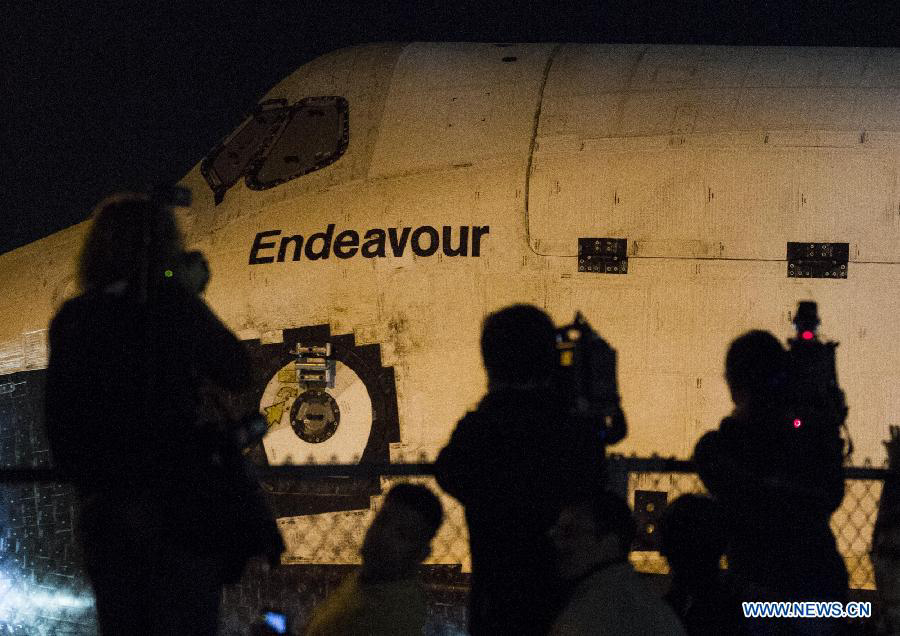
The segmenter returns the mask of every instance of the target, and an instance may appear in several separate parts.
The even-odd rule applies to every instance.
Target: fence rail
[[[288,477],[299,478],[402,476],[415,475],[434,476],[434,465],[428,462],[418,463],[317,464],[299,464],[268,466],[259,466],[254,470],[260,478],[275,477]],[[696,473],[696,467],[692,461],[672,458],[650,457],[628,457],[612,455],[610,461],[621,464],[627,472]],[[63,482],[67,480],[56,470],[49,468],[14,467],[12,468],[0,468],[0,483]],[[874,480],[883,481],[890,471],[885,468],[847,466],[843,469],[846,480]]]

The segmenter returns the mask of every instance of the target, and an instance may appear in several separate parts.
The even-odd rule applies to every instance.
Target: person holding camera
[[[234,549],[234,529],[220,513],[235,508],[214,490],[231,481],[222,472],[222,441],[200,425],[198,415],[202,383],[233,391],[248,387],[251,378],[249,358],[242,345],[197,296],[209,275],[201,255],[185,256],[173,212],[163,203],[143,195],[121,195],[99,204],[81,254],[79,274],[83,294],[66,302],[54,317],[49,330],[50,354],[46,387],[46,424],[54,464],[63,479],[73,482],[81,503],[77,534],[96,599],[101,634],[215,634],[222,584],[234,567],[229,551]],[[280,537],[270,535],[273,553],[279,550]]]
[[[844,495],[842,442],[839,429],[847,410],[841,404],[824,399],[798,397],[797,386],[804,388],[808,369],[797,368],[798,354],[786,351],[775,337],[765,331],[751,331],[732,342],[726,357],[726,378],[735,407],[733,412],[722,421],[718,430],[706,433],[697,443],[693,457],[702,481],[721,508],[728,538],[727,559],[743,601],[845,601],[849,577],[828,522]],[[791,628],[800,634],[811,628],[815,633],[839,633],[840,625],[835,621],[795,621]],[[750,626],[750,633],[783,633],[784,622],[768,620]]]
[[[469,630],[475,636],[483,634],[547,634],[563,603],[564,587],[556,569],[555,554],[548,532],[566,503],[588,496],[604,478],[604,443],[599,429],[569,415],[570,406],[552,382],[559,363],[554,324],[544,312],[531,305],[513,305],[488,316],[484,323],[480,346],[488,378],[488,391],[476,409],[459,421],[446,447],[440,453],[435,464],[438,484],[465,507],[472,559],[472,580],[469,604]]]

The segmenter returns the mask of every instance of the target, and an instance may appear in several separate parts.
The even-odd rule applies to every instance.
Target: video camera
[[[848,411],[843,391],[839,387],[836,373],[835,352],[838,343],[833,341],[821,342],[815,332],[820,324],[815,301],[800,301],[793,322],[796,329],[796,337],[788,339],[788,368],[782,396],[786,426],[801,438],[840,439],[840,429],[844,428]],[[854,448],[848,434],[846,440],[846,449],[841,449],[845,457],[849,456]]]
[[[565,403],[569,405],[569,416],[591,424],[600,426],[605,444],[615,444],[627,435],[627,425],[624,414],[620,406],[616,373],[616,351],[592,329],[580,312],[576,312],[573,322],[557,329],[556,345],[559,356],[553,384],[564,397]]]

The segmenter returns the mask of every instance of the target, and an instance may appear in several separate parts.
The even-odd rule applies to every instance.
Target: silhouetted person
[[[847,572],[829,525],[830,516],[843,499],[842,446],[838,430],[822,432],[817,444],[797,445],[784,419],[783,398],[789,367],[787,352],[769,332],[752,331],[733,341],[726,358],[726,377],[735,406],[733,413],[722,421],[718,430],[706,433],[697,444],[694,455],[701,479],[720,505],[729,537],[728,562],[744,600],[820,600],[845,601],[847,592]],[[755,633],[785,633],[786,625],[801,632],[812,629],[816,633],[833,633],[841,627],[835,620],[757,621],[751,626]]]
[[[677,636],[685,633],[681,624],[669,606],[653,592],[627,560],[636,532],[636,527],[629,507],[618,495],[598,490],[594,495],[565,507],[549,533],[558,554],[558,568],[567,588],[566,604],[550,631],[553,636],[592,636],[596,634],[614,634],[618,636],[668,635]]]
[[[669,564],[672,580],[670,589],[665,598],[675,612],[690,635],[735,634],[740,632],[741,606],[720,567],[720,560],[725,552],[727,539],[716,503],[706,496],[687,494],[679,497],[668,506],[660,522],[661,552]]]
[[[884,483],[873,533],[871,555],[875,577],[876,586],[881,603],[876,629],[878,634],[900,634],[900,426],[890,426],[890,438],[885,442],[888,458],[888,467],[889,473]]]
[[[229,559],[234,531],[219,505],[223,498],[208,487],[230,483],[216,468],[218,441],[198,426],[199,385],[203,382],[233,390],[249,386],[250,362],[241,343],[195,294],[197,287],[183,280],[182,241],[171,210],[139,195],[123,195],[99,205],[81,254],[79,275],[83,293],[62,305],[49,329],[50,356],[46,389],[46,420],[54,464],[75,485],[82,504],[77,531],[96,598],[102,634],[215,634],[222,582],[234,564]]]
[[[419,636],[423,634],[426,621],[426,605],[424,593],[416,578],[419,566],[430,553],[430,544],[442,522],[443,508],[436,496],[425,486],[399,483],[388,492],[381,508],[367,531],[361,551],[362,568],[345,579],[337,589],[315,611],[307,628],[307,636]]]
[[[469,607],[469,627],[471,634],[546,634],[561,604],[561,587],[552,546],[547,533],[565,502],[593,489],[603,479],[603,447],[599,431],[572,421],[566,416],[567,407],[551,386],[551,377],[557,364],[556,333],[549,316],[532,305],[514,305],[488,316],[482,329],[481,350],[488,377],[488,392],[476,409],[461,419],[435,464],[439,485],[463,504],[468,525],[473,568]]]

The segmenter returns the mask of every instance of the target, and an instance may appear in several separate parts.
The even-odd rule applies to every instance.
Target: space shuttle
[[[484,316],[511,303],[535,303],[563,325],[579,310],[618,352],[620,392],[631,430],[616,452],[689,458],[696,440],[732,409],[722,370],[729,341],[755,327],[786,339],[798,300],[818,301],[824,338],[839,341],[837,368],[850,410],[848,425],[855,444],[854,464],[883,461],[882,440],[900,405],[900,49],[802,48],[571,44],[386,43],[345,48],[305,64],[269,91],[242,123],[181,180],[195,194],[192,207],[177,212],[188,246],[206,254],[213,274],[205,300],[252,351],[258,385],[243,399],[266,417],[269,428],[257,460],[269,464],[421,461],[436,456],[462,415],[476,404],[487,385],[477,345]],[[74,264],[90,222],[85,222],[0,256],[0,394],[20,391],[44,372],[48,321],[64,300],[78,293]],[[334,514],[336,502],[310,503],[308,496],[284,515]]]

